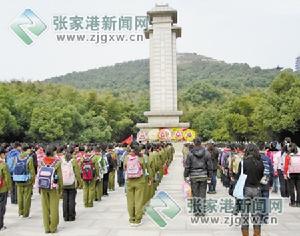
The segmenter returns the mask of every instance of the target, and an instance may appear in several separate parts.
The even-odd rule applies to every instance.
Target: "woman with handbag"
[[[249,236],[249,214],[251,213],[254,231],[254,236],[261,236],[261,231],[260,212],[250,212],[250,209],[254,208],[250,206],[253,206],[255,198],[259,197],[260,191],[259,186],[260,188],[260,182],[264,174],[264,166],[260,156],[259,148],[254,144],[249,144],[245,150],[245,155],[239,166],[239,172],[238,170],[237,180],[241,177],[245,178],[244,184],[243,195],[243,203],[242,218],[242,222],[241,227],[243,236]]]

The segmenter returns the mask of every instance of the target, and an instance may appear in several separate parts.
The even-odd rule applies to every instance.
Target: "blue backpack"
[[[51,189],[55,189],[57,184],[55,182],[55,168],[56,162],[55,162],[51,164],[53,165],[42,165],[39,171],[38,176],[38,187],[42,189],[46,189],[50,190]]]
[[[20,151],[16,149],[12,149],[14,150],[9,151],[6,157],[6,163],[10,172],[10,174],[13,174],[14,170],[17,160],[20,155]]]
[[[16,182],[23,183],[27,182],[30,178],[30,174],[28,172],[27,167],[28,161],[30,157],[30,156],[25,157],[27,158],[21,159],[18,157],[14,168],[13,175],[13,181]]]

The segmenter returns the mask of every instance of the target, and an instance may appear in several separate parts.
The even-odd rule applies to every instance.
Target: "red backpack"
[[[83,181],[88,182],[92,181],[94,177],[95,172],[95,168],[92,160],[92,156],[88,156],[83,158],[83,162],[81,168],[81,174]]]

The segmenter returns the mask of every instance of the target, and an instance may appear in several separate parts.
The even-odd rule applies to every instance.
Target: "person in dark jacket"
[[[216,194],[217,175],[218,163],[219,151],[217,147],[215,147],[214,143],[210,143],[212,144],[209,144],[207,150],[210,152],[212,161],[212,174],[211,183],[209,184],[209,188],[207,193],[210,194]]]
[[[205,214],[204,207],[204,202],[206,198],[206,193],[207,185],[210,181],[212,176],[212,165],[211,154],[201,145],[202,139],[199,137],[194,140],[195,147],[188,154],[185,166],[184,174],[185,180],[189,179],[191,182],[192,196],[195,200],[195,198],[200,198],[200,207],[195,206],[195,208],[193,209],[195,216],[202,216]]]
[[[263,225],[268,223],[269,201],[269,197],[270,189],[271,189],[273,185],[274,171],[271,159],[267,156],[265,155],[265,151],[266,147],[262,141],[259,145],[261,158],[262,161],[264,166],[264,175],[260,183],[260,195],[263,199],[265,205],[264,206],[264,212],[261,212],[261,217]]]
[[[103,150],[107,150],[108,151],[103,152],[103,154],[102,154],[106,164],[107,164],[108,168],[108,173],[105,173],[103,176],[103,196],[108,196],[108,192],[109,178],[109,174],[113,169],[113,163],[111,154],[107,149],[107,147],[105,144],[103,147]]]
[[[117,150],[117,180],[119,187],[123,187],[125,184],[125,179],[123,166],[124,158],[126,155],[126,150],[125,150],[127,146],[126,144],[121,144],[119,148]]]
[[[243,236],[249,236],[249,217],[250,209],[252,209],[255,202],[255,198],[260,197],[260,188],[261,180],[264,175],[264,165],[260,155],[259,148],[254,144],[249,144],[246,148],[244,157],[243,162],[243,172],[247,177],[245,182],[244,193],[244,197],[242,215],[242,222],[241,227]],[[254,236],[261,236],[261,224],[260,220],[261,214],[258,212],[251,212],[254,231]],[[239,164],[239,168],[237,178],[238,179],[241,173],[241,163]]]

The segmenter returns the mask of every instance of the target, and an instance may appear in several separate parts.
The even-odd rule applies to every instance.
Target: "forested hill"
[[[178,86],[179,90],[188,88],[194,83],[201,81],[206,82],[212,85],[229,89],[238,92],[253,88],[261,88],[268,87],[272,81],[279,72],[279,69],[262,69],[259,67],[250,67],[250,65],[238,63],[230,64],[193,53],[182,53],[178,55]],[[62,76],[54,77],[44,81],[54,83],[58,83],[70,85],[83,89],[91,89],[115,91],[135,91],[148,89],[149,79],[149,59],[145,59],[119,63],[112,66],[108,66],[81,72],[73,72]]]
[[[121,141],[132,134],[136,134],[138,130],[135,124],[145,122],[146,118],[142,112],[149,110],[148,75],[149,66],[147,60],[138,60],[81,72],[73,73],[47,80],[47,82],[20,82],[16,81],[0,83],[0,142],[24,141],[29,142],[98,142]],[[220,141],[265,141],[280,140],[288,136],[300,145],[300,99],[299,95],[300,87],[300,74],[296,73],[289,69],[279,72],[279,69],[264,70],[257,67],[251,68],[246,64],[230,64],[194,54],[178,54],[179,91],[178,98],[178,108],[183,111],[182,122],[190,122],[192,128],[206,140],[212,139]],[[76,89],[70,85],[75,85]]]

